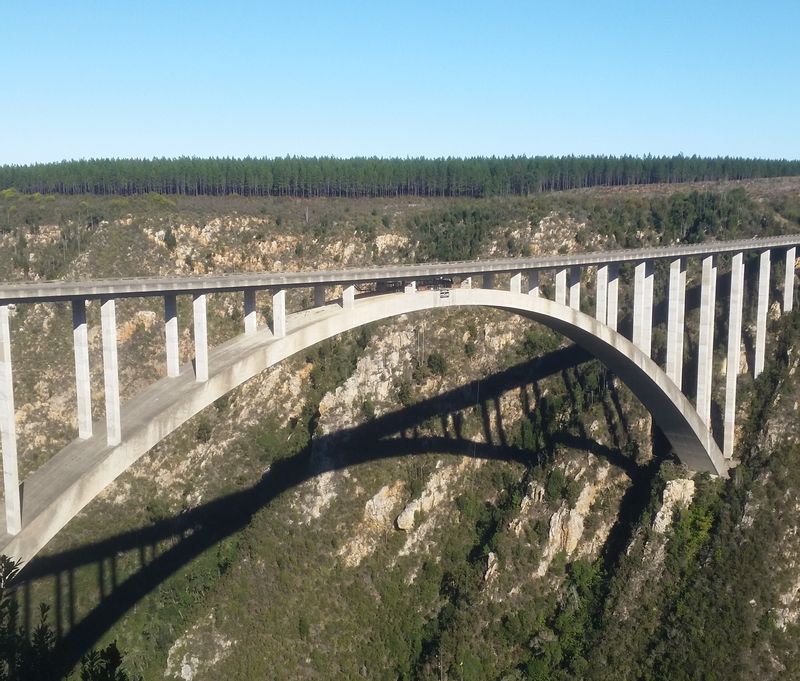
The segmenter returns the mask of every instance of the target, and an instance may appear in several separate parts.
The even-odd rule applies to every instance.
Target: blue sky
[[[692,154],[800,158],[800,0],[759,2],[716,1],[562,2],[416,2],[256,2],[84,1],[66,2],[4,0],[0,20],[0,163],[26,163],[92,157],[333,155],[338,156],[440,156],[570,154]]]

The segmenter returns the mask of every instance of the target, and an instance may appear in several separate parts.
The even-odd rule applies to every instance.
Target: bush
[[[435,374],[443,377],[446,373],[447,369],[447,364],[443,355],[438,352],[433,352],[428,357],[426,362],[429,369]]]

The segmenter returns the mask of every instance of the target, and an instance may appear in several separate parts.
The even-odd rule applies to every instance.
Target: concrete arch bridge
[[[270,366],[323,340],[371,322],[420,311],[463,306],[493,307],[539,322],[573,340],[612,370],[648,408],[679,458],[690,468],[726,476],[734,447],[737,379],[740,367],[744,305],[745,254],[754,254],[756,296],[754,374],[762,372],[767,348],[767,317],[772,289],[780,290],[782,311],[792,310],[800,235],[691,245],[528,258],[278,274],[250,274],[177,278],[0,284],[0,429],[5,501],[0,513],[0,552],[27,562],[86,505],[141,456],[203,408]],[[12,353],[25,351],[13,345],[10,305],[71,304],[78,426],[75,439],[21,483],[18,475]],[[131,297],[163,298],[166,375],[122,405],[119,390],[116,300]],[[244,333],[210,350],[207,341],[207,295],[222,292],[242,292]],[[100,302],[105,418],[93,423],[86,308],[89,301]],[[727,326],[724,420],[719,446],[712,431],[711,403],[717,307],[723,301]],[[683,386],[687,266],[701,274],[696,383]],[[666,360],[663,368],[651,357],[654,320],[655,263],[668,262],[668,272],[658,284],[666,293]],[[192,296],[193,361],[179,364],[177,296]],[[287,313],[286,293],[289,288],[312,288],[314,306]],[[272,326],[257,328],[257,293],[272,295]],[[728,300],[717,299],[718,264],[730,262]],[[632,330],[627,336],[617,329],[621,312],[632,313]],[[784,280],[772,286],[772,260],[784,262]],[[631,299],[631,309],[623,309],[622,301]],[[508,285],[499,289],[499,274]],[[543,285],[554,295],[545,298]],[[594,298],[582,294],[584,285]]]

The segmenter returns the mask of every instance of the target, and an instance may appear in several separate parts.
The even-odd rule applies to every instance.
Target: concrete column
[[[495,278],[494,273],[484,273],[482,276],[482,288],[486,289],[490,289],[494,288],[494,282]]]
[[[286,294],[286,290],[278,290],[273,293],[272,304],[273,332],[274,338],[283,338],[286,334],[286,306],[285,302]]]
[[[569,271],[569,306],[573,309],[580,311],[580,304],[581,268],[578,266],[572,266]]]
[[[653,293],[653,266],[650,260],[637,264],[635,269],[634,292],[633,344],[640,348],[648,357],[651,353],[652,319]]]
[[[567,269],[561,269],[556,272],[555,279],[555,302],[566,306],[567,294]]]
[[[618,269],[619,267],[617,263],[608,264],[607,308],[606,306],[606,324],[613,330],[617,330],[618,312],[618,294],[619,290],[618,281]]]
[[[245,334],[251,334],[257,331],[256,291],[256,289],[248,288],[243,291],[244,299],[244,320]]]
[[[737,253],[732,260],[729,316],[728,331],[728,347],[726,367],[726,380],[723,453],[726,458],[731,458],[733,453],[735,425],[737,380],[740,369],[744,276],[743,253]]]
[[[756,340],[754,366],[754,377],[758,377],[763,372],[765,360],[767,316],[769,303],[770,264],[770,250],[761,253],[759,263],[758,298],[756,325]]]
[[[324,306],[326,301],[325,296],[325,287],[322,285],[318,285],[314,287],[314,306],[319,307]]]
[[[539,277],[539,270],[529,270],[527,273],[528,291],[528,295],[539,297],[540,296]]]
[[[164,299],[165,319],[165,335],[166,353],[167,373],[168,377],[175,377],[179,376],[179,345],[178,332],[177,305],[176,296],[172,295],[166,295]]]
[[[668,303],[666,373],[678,388],[682,387],[684,337],[686,279],[686,264],[684,259],[678,258],[670,263]]]
[[[607,319],[607,311],[608,267],[604,265],[597,267],[596,278],[596,288],[595,292],[596,304],[596,318],[600,323],[605,324]]]
[[[472,287],[472,277],[467,277],[463,279],[462,280],[460,284],[460,288],[465,289],[471,289]]]
[[[343,309],[354,309],[355,293],[355,285],[351,285],[343,289]],[[414,291],[416,291],[416,284],[414,281]]]
[[[794,286],[794,280],[796,257],[796,247],[793,246],[787,250],[786,254],[785,269],[784,295],[783,312],[791,312],[793,308]]]
[[[82,439],[89,439],[92,435],[92,409],[90,379],[88,334],[86,316],[86,300],[72,300],[73,336],[73,341],[76,387],[78,424],[78,436]]]
[[[193,299],[193,321],[195,352],[195,373],[197,382],[204,382],[208,380],[208,356],[207,333],[207,303],[205,294],[194,294]]]
[[[710,426],[710,416],[713,362],[714,324],[716,277],[717,270],[713,263],[713,256],[708,256],[703,259],[702,266],[701,293],[698,348],[698,366],[696,404],[697,410],[701,418],[706,425]]]
[[[16,430],[10,338],[9,315],[8,305],[0,305],[0,442],[2,449],[3,474],[6,518],[6,531],[11,535],[17,535],[21,530],[21,503],[19,485],[16,439]]]
[[[119,388],[117,336],[115,308],[115,300],[111,298],[103,298],[101,302],[101,318],[102,346],[104,373],[104,384],[107,436],[107,442],[110,447],[121,443],[121,414]]]
[[[512,293],[521,294],[521,281],[522,277],[521,273],[517,273],[511,276],[510,283],[510,292]]]

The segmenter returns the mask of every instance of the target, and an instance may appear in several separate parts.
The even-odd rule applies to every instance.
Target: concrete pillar
[[[713,362],[714,324],[716,281],[717,270],[713,263],[713,256],[706,256],[702,262],[701,296],[700,309],[698,351],[698,364],[696,405],[698,413],[705,424],[710,426],[710,416]]]
[[[619,290],[618,279],[618,269],[619,267],[617,263],[612,263],[608,265],[608,275],[606,317],[606,324],[613,330],[617,330],[618,312],[618,294]]]
[[[555,302],[566,306],[567,294],[567,269],[561,269],[556,272],[555,279]]]
[[[354,309],[355,293],[355,285],[350,285],[343,289],[343,309]],[[416,284],[414,281],[414,291],[416,291]]]
[[[522,277],[521,273],[517,273],[512,275],[510,281],[510,292],[512,293],[521,294],[521,281]]]
[[[653,295],[653,265],[650,260],[637,264],[635,269],[634,292],[633,344],[639,348],[647,355],[651,355],[652,319]]]
[[[494,273],[484,273],[482,276],[482,288],[486,289],[490,289],[494,288],[494,280],[495,278]]]
[[[604,265],[597,267],[596,278],[596,285],[595,296],[596,310],[595,314],[596,318],[600,323],[605,324],[607,319],[607,300],[608,278],[608,267]]]
[[[472,287],[472,277],[467,277],[463,279],[462,280],[460,284],[460,288],[465,289],[471,289]]]
[[[176,295],[166,295],[164,299],[165,319],[165,339],[166,353],[167,373],[168,377],[175,377],[179,376],[179,345]]]
[[[245,334],[251,334],[257,331],[256,291],[256,289],[248,288],[243,291],[244,299],[244,320]]]
[[[285,301],[286,295],[286,291],[282,289],[274,292],[272,299],[273,334],[275,338],[283,338],[286,334],[286,305]]]
[[[121,414],[119,388],[117,337],[115,309],[115,300],[111,298],[103,298],[101,302],[101,316],[102,348],[104,372],[104,384],[107,436],[107,442],[110,447],[121,443]]]
[[[17,535],[21,530],[21,503],[19,485],[16,438],[16,429],[11,356],[11,347],[8,305],[0,305],[0,443],[2,447],[2,457],[6,520],[6,531],[11,535]]]
[[[785,268],[784,295],[783,312],[791,312],[793,308],[794,286],[794,281],[796,257],[796,247],[793,246],[787,250],[786,255]]]
[[[572,266],[569,271],[569,287],[568,292],[569,306],[573,309],[580,311],[580,301],[581,271],[581,267],[577,266]]]
[[[770,250],[761,253],[759,263],[758,298],[756,325],[756,340],[754,364],[754,377],[758,377],[763,372],[765,360],[767,316],[769,303],[770,264]]]
[[[195,352],[195,373],[197,382],[204,382],[208,380],[208,356],[207,333],[207,303],[205,294],[194,294],[193,299],[193,321]]]
[[[322,285],[318,285],[314,287],[314,306],[319,307],[324,306],[326,301],[325,296],[325,287]]]
[[[685,309],[686,273],[686,264],[684,259],[678,258],[670,263],[668,302],[666,365],[666,373],[678,388],[682,387],[684,337]]]
[[[528,295],[539,297],[540,296],[539,277],[539,270],[529,270],[527,273],[527,279]]]
[[[737,253],[732,260],[729,308],[728,337],[728,347],[726,367],[726,379],[723,454],[727,459],[733,456],[735,424],[737,380],[740,369],[744,276],[743,253]]]
[[[92,435],[92,409],[90,379],[88,334],[86,316],[86,300],[72,300],[73,336],[73,341],[76,387],[78,426],[78,436],[82,439],[89,439]]]

